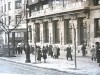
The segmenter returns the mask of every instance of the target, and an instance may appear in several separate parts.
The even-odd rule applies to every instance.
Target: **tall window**
[[[49,42],[49,31],[48,22],[44,22],[44,31],[45,37],[44,35],[45,41],[45,43]]]
[[[8,10],[11,10],[11,2],[8,2]]]
[[[38,23],[36,23],[36,42],[40,42],[40,24]]]
[[[16,24],[18,24],[19,23],[21,19],[21,15],[16,15]]]
[[[11,16],[8,16],[8,21],[9,19],[8,24],[12,23],[11,22]]]
[[[60,32],[60,29],[58,21],[57,20],[53,22],[54,28],[53,26],[54,30],[53,34],[54,32],[54,39],[55,43],[60,43],[60,34],[59,36]]]
[[[4,4],[4,12],[6,12],[6,4]]]
[[[72,43],[72,29],[70,27],[69,21],[71,21],[66,19],[64,22],[65,26],[65,32],[67,44],[70,43]]]
[[[84,19],[85,18],[82,17],[78,18],[77,22],[78,20],[78,31],[80,38],[79,36],[80,41],[79,39],[80,43],[80,44],[87,43],[87,27],[85,23],[84,24]]]
[[[95,26],[95,37],[96,37],[100,36],[100,18],[97,18],[95,19],[94,20],[95,25],[94,23]]]
[[[31,25],[29,25],[28,28],[29,35],[29,39],[32,40],[32,32]]]
[[[20,9],[21,7],[21,0],[17,0],[16,2],[15,0],[15,9]]]
[[[100,0],[94,0],[94,5],[100,5]]]

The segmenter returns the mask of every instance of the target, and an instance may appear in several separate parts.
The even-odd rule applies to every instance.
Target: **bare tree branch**
[[[17,23],[19,24],[16,24],[14,28],[10,30],[10,32],[17,28],[21,22],[24,18],[24,15],[22,19],[19,19],[21,20]]]
[[[3,28],[7,31],[7,30],[3,24],[4,23],[0,21],[1,24]]]

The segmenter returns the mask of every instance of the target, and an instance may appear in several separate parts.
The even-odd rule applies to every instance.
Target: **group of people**
[[[54,45],[55,46],[49,45],[50,46],[46,45],[47,46],[43,46],[42,49],[40,46],[36,46],[37,58],[38,61],[41,62],[41,58],[43,57],[45,63],[46,62],[47,56],[47,55],[52,57],[53,58],[58,59],[60,55],[60,48],[59,47]],[[100,67],[100,43],[96,43],[96,45],[92,45],[91,52],[92,56],[91,59],[96,61],[97,59],[97,64],[98,62]],[[73,60],[71,52],[72,52],[72,49],[70,45],[68,45],[68,47],[64,50],[67,51],[66,54],[67,61],[69,57],[71,61],[72,60]],[[19,45],[18,45],[15,50],[15,53],[18,54],[22,54],[23,49],[24,50],[26,54],[25,47],[23,48]],[[82,56],[86,56],[86,44],[83,44],[81,48],[82,52]],[[34,53],[34,47],[33,49],[32,47],[33,51],[32,53]]]
[[[41,61],[42,56],[44,60],[44,62],[46,62],[47,56],[47,55],[52,57],[53,58],[57,59],[59,57],[60,53],[60,48],[57,46],[58,47],[54,46],[54,47],[51,45],[48,46],[47,44],[47,46],[43,46],[41,49],[40,46],[38,46],[36,47],[37,55],[37,59],[40,63]]]
[[[20,45],[17,45],[15,48],[15,54],[22,54],[23,49],[22,48]]]
[[[98,42],[96,42],[96,45],[92,45],[91,52],[92,56],[91,59],[95,61],[97,60],[97,64],[98,62],[100,67],[100,43]],[[82,55],[85,56],[86,56],[86,45],[84,43],[81,49],[82,51]]]

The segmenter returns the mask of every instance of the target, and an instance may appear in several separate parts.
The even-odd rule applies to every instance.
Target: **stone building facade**
[[[13,30],[10,32],[9,33],[9,43],[14,45],[15,46],[19,43],[23,42],[25,39],[24,37],[27,35],[25,35],[26,33],[26,27],[24,18],[26,18],[22,15],[24,15],[24,1],[22,0],[0,0],[0,21],[3,23],[0,23],[1,27],[0,25],[2,31],[1,32],[1,36],[4,38],[2,40],[4,45],[8,43],[8,36],[7,31]]]
[[[86,43],[88,48],[92,47],[90,46],[92,45],[96,43],[96,42],[100,42],[100,0],[28,0],[28,9],[29,7],[28,16],[28,32],[29,40],[28,40],[30,45],[34,46],[34,44],[41,45],[41,46],[49,44],[56,45],[60,46],[62,50],[64,48],[70,44],[74,49],[74,45],[76,42],[77,48],[77,53],[80,52],[80,46],[84,43]],[[16,5],[19,6],[21,5],[22,7],[24,4],[24,0],[20,1],[21,0],[14,0],[16,1],[11,0],[0,0],[1,1],[6,1],[3,3],[0,2],[1,8],[2,9],[2,5],[5,9],[5,2],[8,5],[10,4],[9,1],[11,1],[11,9],[13,10],[9,11],[11,10],[8,11],[8,6],[6,6],[7,8],[7,12],[10,14],[8,15],[13,15],[15,20],[15,13],[17,13],[21,10],[25,11],[21,8],[17,9],[15,7]],[[27,35],[25,33],[26,24],[25,20],[24,22],[22,22],[20,26],[12,32],[24,32],[24,34],[23,39],[20,39],[20,41],[25,41]],[[22,2],[17,4],[14,2],[17,2],[15,1]],[[90,54],[90,49],[88,49],[88,54]],[[13,33],[13,35],[18,35],[14,33]],[[6,10],[4,9],[3,9],[4,12]],[[75,37],[76,34],[76,39],[74,39]],[[76,32],[74,30],[75,28]],[[13,24],[15,24],[14,22]],[[16,39],[18,39],[17,37]],[[5,34],[4,35],[5,37]]]
[[[90,46],[96,43],[94,42],[100,42],[100,0],[37,0],[35,1],[29,1],[29,25],[31,28],[31,32],[29,32],[29,38],[30,44],[34,45],[35,42],[38,45],[45,45],[49,44],[61,46],[59,47],[63,48],[67,46],[65,45],[71,44],[73,47],[75,42],[76,41],[77,47],[77,51],[78,53],[80,49],[79,47],[84,43],[88,44],[87,45],[87,47],[92,47]],[[77,31],[75,32],[74,33],[74,28]],[[76,40],[74,38],[75,36],[76,33]],[[87,52],[90,53],[90,50]],[[35,36],[35,40],[34,38]]]

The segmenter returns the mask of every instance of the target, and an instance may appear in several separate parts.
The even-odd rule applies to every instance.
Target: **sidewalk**
[[[35,62],[35,56],[32,54],[30,54],[31,63],[25,63],[26,57],[25,53],[18,55],[20,54],[16,54],[16,57],[0,57],[0,59],[2,59],[14,62],[23,64],[27,65],[40,67],[49,69],[53,69],[61,71],[63,71],[71,73],[75,73],[78,74],[76,73],[87,75],[85,74],[92,75],[100,75],[100,68],[96,62],[97,61],[92,61],[90,57],[80,57],[82,56],[79,57],[78,55],[77,60],[77,70],[73,69],[75,68],[74,62],[75,64],[74,60],[72,61],[69,60],[71,59],[67,60],[66,59],[65,55],[66,53],[67,52],[63,52],[63,55],[60,56],[59,59],[54,59],[49,56],[48,55],[47,62],[48,63],[44,63],[43,61],[43,57],[42,60],[42,61],[40,64],[37,60],[37,63],[33,63]],[[73,57],[74,59],[74,56]]]

